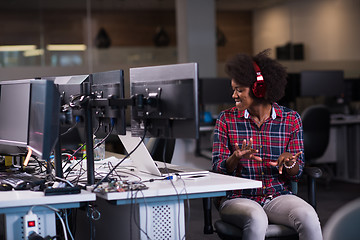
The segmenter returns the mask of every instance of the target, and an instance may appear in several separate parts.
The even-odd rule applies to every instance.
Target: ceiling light
[[[85,44],[50,44],[48,45],[47,46],[47,50],[50,51],[85,51],[87,48]]]
[[[39,56],[44,54],[44,50],[42,49],[34,49],[32,50],[28,50],[24,51],[23,55],[25,56],[23,57],[28,57]]]
[[[6,52],[23,51],[32,50],[36,49],[36,45],[4,45],[0,46],[0,52]]]

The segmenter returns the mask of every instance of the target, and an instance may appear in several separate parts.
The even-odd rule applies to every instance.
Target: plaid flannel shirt
[[[228,193],[228,198],[244,197],[254,200],[263,205],[267,199],[271,199],[277,196],[285,194],[292,194],[291,189],[291,181],[297,181],[300,177],[303,171],[304,163],[304,154],[300,155],[297,160],[299,164],[299,173],[294,176],[287,175],[285,169],[280,176],[277,167],[270,166],[269,162],[276,161],[281,154],[285,152],[295,154],[303,150],[303,134],[301,118],[297,112],[277,104],[273,102],[271,115],[259,128],[255,123],[247,110],[243,111],[238,111],[236,107],[222,111],[217,119],[214,131],[214,137],[212,158],[213,162],[213,171],[224,174],[262,181],[262,188],[252,189],[235,190]],[[236,142],[240,147],[244,139],[248,140],[253,137],[253,148],[260,151],[256,154],[261,157],[262,161],[251,160],[247,159],[240,159],[234,172],[229,174],[226,169],[226,160],[233,154]]]

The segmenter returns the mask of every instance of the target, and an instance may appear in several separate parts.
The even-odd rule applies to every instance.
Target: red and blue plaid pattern
[[[287,175],[285,170],[280,176],[277,167],[270,166],[269,162],[276,161],[282,153],[287,152],[295,154],[303,150],[303,134],[301,118],[299,114],[292,110],[274,103],[272,109],[272,114],[259,128],[247,113],[247,110],[243,111],[238,111],[236,107],[221,112],[216,122],[212,154],[213,162],[213,171],[224,174],[262,181],[263,188],[254,189],[236,190],[228,193],[229,198],[243,197],[252,199],[263,205],[266,199],[285,194],[292,194],[290,181],[297,181],[302,173],[304,165],[304,154],[301,154],[297,160],[299,164],[299,173],[294,176]],[[235,143],[238,143],[240,147],[244,139],[248,140],[253,138],[253,148],[260,151],[256,154],[261,157],[262,161],[243,159],[239,160],[238,166],[233,173],[228,173],[226,169],[226,159],[231,156],[235,148]]]

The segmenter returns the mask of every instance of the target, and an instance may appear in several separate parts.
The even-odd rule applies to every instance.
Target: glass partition
[[[56,1],[36,0],[32,1],[22,0],[0,1],[0,61],[0,68],[27,67],[74,67],[81,68],[80,73],[88,73],[99,70],[103,67],[117,66],[116,70],[121,65],[136,65],[153,64],[176,63],[177,59],[176,48],[174,0],[163,4],[163,0],[153,6],[154,10],[148,8],[144,11],[141,1],[112,1],[82,0],[72,1],[68,0]]]

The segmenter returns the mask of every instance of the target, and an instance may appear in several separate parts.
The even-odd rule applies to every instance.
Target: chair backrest
[[[148,149],[150,154],[154,160],[163,162],[164,161],[167,163],[171,163],[174,151],[176,139],[172,139],[154,138],[149,139],[149,140],[146,145]]]
[[[305,109],[302,114],[302,118],[304,138],[304,152],[306,160],[311,160],[312,159],[321,157],[324,153],[328,145],[330,132],[330,111],[326,106],[322,105],[314,105]]]

